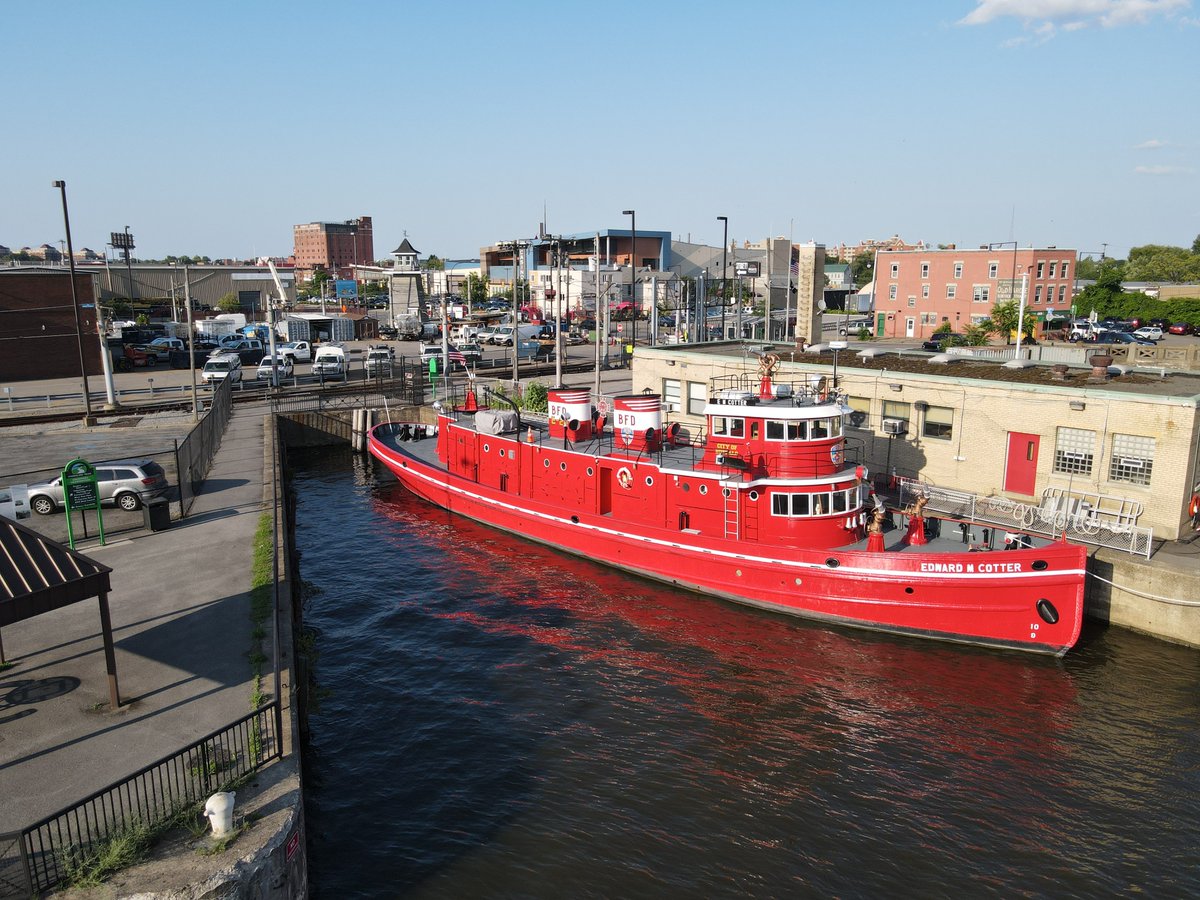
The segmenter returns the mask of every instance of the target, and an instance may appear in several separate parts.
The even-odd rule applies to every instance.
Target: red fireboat
[[[1086,551],[1082,546],[1025,534],[1006,543],[993,526],[928,517],[922,497],[904,509],[891,508],[873,491],[865,468],[853,459],[842,425],[850,411],[822,380],[789,384],[729,375],[710,384],[703,429],[663,420],[661,398],[651,393],[595,399],[586,388],[550,389],[547,419],[536,419],[476,401],[473,382],[469,401],[439,409],[436,424],[387,422],[372,429],[368,448],[411,492],[440,507],[570,553],[692,591],[826,622],[907,635],[1062,656],[1077,641],[1082,622]]]

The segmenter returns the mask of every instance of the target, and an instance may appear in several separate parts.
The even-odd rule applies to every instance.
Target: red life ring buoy
[[[621,467],[617,472],[617,478],[618,482],[623,489],[628,490],[631,488],[633,481],[633,477],[631,471],[626,467]]]
[[[1200,494],[1193,494],[1190,501],[1189,508],[1189,513],[1193,518],[1200,514]]]

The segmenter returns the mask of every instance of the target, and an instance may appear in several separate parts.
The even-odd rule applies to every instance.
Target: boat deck
[[[926,514],[928,543],[913,547],[904,541],[908,518],[898,507],[897,498],[882,492],[880,496],[889,510],[884,532],[885,551],[890,552],[933,553],[969,553],[988,550],[1001,551],[1018,547],[1018,535],[994,524],[963,521]],[[668,447],[652,454],[624,453],[614,447],[611,431],[586,441],[574,442],[550,436],[546,421],[521,418],[520,440],[537,445],[551,446],[594,457],[608,455],[653,463],[665,470],[692,471],[702,454],[702,448],[690,445]],[[437,454],[436,430],[431,426],[408,425],[407,438],[403,430],[387,435],[376,435],[385,443],[427,465],[444,467]],[[1020,534],[1019,538],[1029,547],[1045,546],[1054,542],[1041,536]],[[460,427],[475,428],[474,416],[460,412],[457,423]],[[865,550],[868,542],[865,538],[838,550]],[[739,471],[729,470],[730,480],[739,481]],[[510,432],[496,437],[512,439],[519,435]]]

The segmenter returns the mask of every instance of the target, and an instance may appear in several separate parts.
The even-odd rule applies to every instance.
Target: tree
[[[1037,318],[1035,313],[1029,309],[1024,310],[1024,317],[1018,327],[1018,319],[1019,306],[1017,301],[1010,300],[995,305],[992,310],[990,318],[991,330],[1004,334],[1006,343],[1011,343],[1011,333],[1020,326],[1025,337],[1031,337],[1036,329]]]
[[[856,254],[851,270],[853,283],[858,286],[864,286],[873,280],[874,272],[874,259],[873,255],[865,253]]]
[[[1125,281],[1163,281],[1175,283],[1184,283],[1200,278],[1200,256],[1184,248],[1160,245],[1147,245],[1131,248],[1128,261],[1125,266]]]
[[[485,302],[489,298],[490,280],[472,272],[467,275],[463,288],[463,294],[472,306],[476,304]]]
[[[1191,251],[1193,254],[1200,255],[1200,235],[1197,235],[1192,244]]]
[[[216,306],[219,311],[225,313],[233,313],[241,310],[240,302],[236,294],[229,292],[218,299]]]
[[[426,259],[424,269],[432,271],[444,271],[445,267],[444,263],[440,258],[432,254]]]

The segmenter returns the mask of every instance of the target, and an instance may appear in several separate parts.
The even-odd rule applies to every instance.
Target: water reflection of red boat
[[[739,609],[720,602],[698,604],[685,595],[451,516],[441,509],[407,501],[402,491],[385,489],[375,509],[422,547],[422,556],[447,574],[444,589],[452,594],[459,578],[471,604],[441,603],[427,614],[448,616],[488,633],[517,635],[570,655],[572,663],[605,666],[678,691],[690,708],[712,722],[732,753],[764,744],[816,751],[828,748],[831,733],[869,754],[879,742],[903,734],[917,752],[967,770],[980,761],[1009,761],[1021,771],[1043,756],[1054,735],[1071,727],[1076,691],[1071,679],[1059,666],[992,652],[908,642],[885,635],[864,636]],[[498,607],[491,611],[479,596],[478,584],[488,585]],[[636,629],[638,640],[630,640],[627,625]]]
[[[775,385],[766,377],[755,392],[713,384],[706,409],[706,437],[686,438],[675,424],[662,422],[660,400],[651,394],[614,398],[612,409],[593,410],[586,390],[551,390],[549,425],[534,425],[469,403],[463,411],[441,411],[436,428],[416,423],[379,425],[372,431],[368,448],[411,492],[453,512],[593,560],[680,587],[779,612],[875,630],[1061,655],[1076,642],[1082,620],[1085,549],[1062,541],[1036,541],[995,551],[995,535],[978,541],[948,525],[945,536],[927,535],[919,510],[906,529],[867,534],[865,470],[849,461],[842,423],[846,409],[819,385]]]

